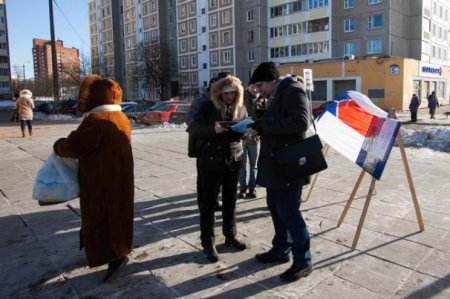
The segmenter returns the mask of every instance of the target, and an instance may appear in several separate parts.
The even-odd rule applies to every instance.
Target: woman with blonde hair
[[[240,140],[241,134],[232,131],[229,127],[230,123],[240,121],[248,115],[243,102],[243,89],[240,79],[230,75],[215,82],[211,87],[211,100],[203,103],[190,126],[190,131],[194,137],[203,141],[197,161],[201,179],[203,194],[199,201],[200,217],[201,243],[204,252],[208,260],[215,262],[219,260],[215,245],[214,226],[215,222],[214,211],[217,194],[217,190],[222,186],[222,200],[223,204],[222,211],[222,228],[225,239],[225,244],[240,250],[246,249],[246,244],[236,238],[236,218],[235,214],[237,195],[237,186],[240,170],[242,166],[242,146]]]

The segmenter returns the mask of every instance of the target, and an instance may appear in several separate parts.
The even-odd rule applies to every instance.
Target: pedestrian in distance
[[[201,95],[201,96],[195,99],[191,105],[187,113],[186,120],[188,136],[188,156],[193,158],[197,158],[199,151],[203,141],[199,139],[194,138],[190,131],[189,126],[193,121],[195,116],[198,112],[202,104],[208,101],[211,101],[210,94],[211,85],[218,80],[224,78],[231,74],[228,72],[222,72],[217,75],[219,76],[211,78],[211,79],[207,88]],[[197,202],[201,202],[202,191],[201,174],[198,168],[198,159],[196,164],[197,168],[197,179],[196,183],[197,197]],[[216,212],[222,210],[222,203],[217,195],[217,201],[215,207]],[[220,192],[220,187],[217,191],[218,196]]]
[[[416,94],[413,94],[413,95],[410,102],[409,107],[411,115],[411,122],[417,122],[417,115],[418,109],[420,105],[420,101]]]
[[[219,258],[215,245],[215,236],[214,229],[215,221],[214,210],[217,197],[217,190],[222,186],[222,230],[225,237],[225,245],[231,246],[239,250],[246,250],[246,244],[237,238],[236,217],[237,184],[242,162],[242,146],[240,140],[242,135],[231,130],[228,125],[232,122],[240,121],[248,116],[243,101],[243,88],[239,79],[230,75],[213,83],[211,87],[211,101],[204,101],[189,128],[190,132],[194,138],[202,140],[202,144],[197,159],[199,175],[201,176],[201,183],[202,195],[199,199],[200,221],[200,238],[204,253],[209,261],[217,262]]]
[[[256,184],[256,175],[257,169],[256,165],[259,149],[259,135],[244,135],[242,142],[243,144],[243,166],[240,173],[239,182],[239,190],[238,198],[243,199],[243,198],[252,199],[257,197]],[[264,110],[265,100],[257,93],[253,84],[252,84],[247,87],[244,96],[244,104],[248,113],[249,117],[254,118],[260,117],[261,111]],[[247,159],[249,163],[248,173],[247,170]],[[247,179],[247,172],[248,174],[248,182]]]
[[[287,145],[294,144],[303,140],[310,123],[310,108],[305,89],[299,77],[289,75],[281,78],[278,70],[273,62],[263,62],[254,70],[250,82],[255,84],[258,92],[267,100],[266,111],[262,117],[249,126],[261,136],[261,144],[258,164],[257,185],[266,187],[267,203],[273,223],[275,234],[272,240],[272,247],[269,251],[255,255],[257,262],[266,263],[284,263],[289,262],[291,252],[293,256],[293,262],[290,268],[280,275],[280,279],[285,282],[292,282],[308,275],[313,271],[309,232],[300,210],[302,186],[307,183],[307,177],[286,181],[280,178],[275,171],[275,162],[272,156],[274,151]]]
[[[108,264],[108,268],[103,280],[105,282],[111,279],[128,261],[127,255],[131,252],[133,235],[134,201],[134,171],[131,141],[131,124],[126,115],[121,111],[122,91],[119,85],[115,81],[94,76],[89,76],[82,85],[79,95],[81,111],[85,112],[81,123],[76,130],[71,132],[68,137],[57,140],[54,145],[54,153],[59,156],[78,159],[79,169],[80,202],[81,216],[80,248],[84,248],[89,267],[96,267],[101,265]]]
[[[430,119],[435,119],[435,114],[436,108],[440,107],[434,90],[428,97],[428,106],[430,115]]]
[[[32,93],[29,89],[24,89],[19,92],[19,97],[16,101],[15,106],[18,116],[20,123],[22,135],[23,139],[26,137],[25,130],[25,124],[28,129],[29,136],[32,136],[33,134],[31,121],[33,120],[33,110],[35,107],[34,102],[32,99]]]

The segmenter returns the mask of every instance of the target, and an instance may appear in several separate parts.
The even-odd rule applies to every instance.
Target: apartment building
[[[116,80],[120,84],[126,94],[125,73],[123,26],[122,0],[89,0],[88,4],[89,10],[90,41],[91,45],[91,52],[92,72],[96,74]]]
[[[62,40],[58,40],[55,42],[58,68],[58,77],[61,95],[64,96],[68,91],[64,83],[66,80],[70,80],[72,83],[80,80],[80,67],[79,50],[76,48],[65,48]],[[35,80],[38,81],[45,82],[53,76],[53,67],[51,49],[51,40],[33,39],[33,49],[32,47],[33,54],[34,72]]]
[[[227,0],[191,1],[177,0],[177,24],[179,72],[180,84],[180,97],[187,100],[191,100],[200,94],[208,85],[210,78],[216,77],[219,72],[229,72],[242,80],[245,86],[248,82],[252,70],[259,62],[267,59],[267,1],[255,0],[237,1]]]
[[[11,70],[9,54],[9,48],[8,35],[7,22],[6,5],[5,0],[0,0],[0,99],[10,99],[12,94],[11,89]]]
[[[331,21],[332,17],[331,2],[340,2],[342,1],[322,0],[283,1],[277,0],[269,1],[268,15],[269,13],[268,29],[269,39],[268,43],[269,51],[269,59],[277,63],[288,63],[310,61],[315,61],[324,59],[328,59],[332,57],[331,45]]]

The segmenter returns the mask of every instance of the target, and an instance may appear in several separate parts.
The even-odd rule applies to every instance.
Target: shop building
[[[303,75],[303,69],[311,69],[313,74],[314,90],[312,94],[313,103],[319,104],[336,99],[343,91],[354,90],[360,92],[368,96],[376,105],[385,110],[392,108],[399,110],[407,110],[412,94],[416,93],[422,101],[421,107],[427,107],[427,96],[435,90],[440,104],[445,105],[449,104],[450,67],[423,62],[410,58],[374,57],[349,60],[344,59],[334,60],[324,60],[313,63],[281,64],[279,68],[281,74],[294,74]]]

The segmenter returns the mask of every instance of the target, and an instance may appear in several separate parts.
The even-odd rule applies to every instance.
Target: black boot
[[[226,238],[225,241],[225,245],[231,246],[241,251],[246,249],[247,247],[245,243],[239,240],[234,237],[230,238]]]
[[[108,281],[122,268],[127,264],[128,260],[129,259],[125,256],[115,260],[108,263],[108,267],[107,272],[103,280],[103,282],[107,282]]]
[[[298,280],[303,277],[307,276],[313,272],[313,266],[311,265],[297,265],[293,264],[290,268],[280,275],[280,279],[285,282],[293,282]]]
[[[215,263],[216,262],[220,259],[219,258],[218,254],[214,245],[209,245],[211,246],[204,246],[204,247],[203,251],[206,256],[206,258],[210,261]]]

